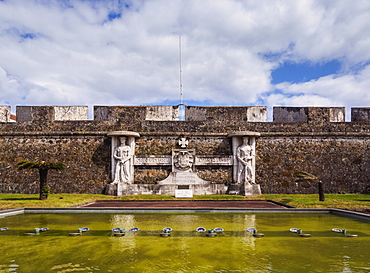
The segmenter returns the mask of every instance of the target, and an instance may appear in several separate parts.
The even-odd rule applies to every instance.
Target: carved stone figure
[[[249,144],[249,137],[244,137],[243,140],[243,144],[238,147],[237,150],[238,167],[237,176],[237,183],[246,183],[255,184],[253,181],[253,164],[252,164],[255,153],[252,145]]]
[[[131,166],[130,162],[131,158],[131,149],[129,145],[126,145],[126,137],[119,137],[120,141],[120,146],[116,146],[113,156],[116,161],[116,166],[114,179],[113,184],[122,183],[127,183],[130,181],[131,175]]]

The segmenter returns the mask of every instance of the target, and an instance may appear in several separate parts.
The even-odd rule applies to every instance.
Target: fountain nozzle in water
[[[206,236],[209,237],[213,237],[217,236],[217,232],[216,234],[214,229],[208,229]]]
[[[162,233],[159,235],[162,237],[166,237],[171,236],[170,231],[171,233],[172,229],[173,228],[167,227],[162,229]]]
[[[359,235],[352,234],[348,234],[346,233],[346,229],[333,228],[332,231],[334,232],[341,233],[346,237],[356,237]]]
[[[257,237],[262,237],[265,235],[261,233],[257,233],[257,229],[253,228],[248,228],[247,231],[252,233],[252,236]]]
[[[304,234],[302,233],[302,229],[297,229],[297,234],[301,237],[311,237],[311,234]]]

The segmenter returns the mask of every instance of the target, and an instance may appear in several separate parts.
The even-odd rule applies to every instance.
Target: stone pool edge
[[[143,212],[141,213],[150,212],[214,212],[223,212],[260,213],[330,213],[335,215],[370,221],[370,215],[368,214],[340,209],[320,209],[298,208],[282,208],[270,209],[256,208],[252,209],[238,208],[171,208],[132,208],[128,207],[124,208],[82,208],[71,207],[67,208],[25,208],[11,209],[0,211],[0,218],[19,214],[64,213],[134,213]]]

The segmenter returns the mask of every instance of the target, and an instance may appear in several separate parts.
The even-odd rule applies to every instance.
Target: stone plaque
[[[172,165],[171,156],[163,155],[164,156],[157,155],[159,156],[150,156],[140,157],[136,156],[134,159],[134,165]]]
[[[197,155],[195,161],[195,165],[200,166],[212,165],[231,166],[233,165],[233,156],[205,156]]]
[[[196,182],[197,175],[193,173],[179,172],[174,175],[175,184],[195,184]]]
[[[175,198],[192,198],[193,196],[193,191],[189,189],[185,190],[186,189],[178,189],[176,190],[175,191]]]
[[[153,166],[160,165],[174,165],[174,171],[192,171],[192,166],[233,166],[233,156],[209,156],[201,155],[195,156],[193,150],[188,150],[182,151],[180,149],[181,153],[178,151],[174,152],[173,158],[168,155],[163,155],[135,156],[134,161],[134,165],[149,165]]]
[[[196,184],[201,185],[209,184],[210,183],[206,181],[201,179],[196,173],[192,172],[171,172],[169,176],[164,180],[158,182],[158,184],[163,185],[173,184],[182,185],[192,185]]]

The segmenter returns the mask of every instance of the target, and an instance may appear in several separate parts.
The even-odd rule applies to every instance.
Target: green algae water
[[[158,272],[370,272],[370,223],[325,213],[225,213],[177,213],[170,213],[128,213],[108,214],[104,213],[74,214],[26,214],[0,218],[0,228],[8,226],[9,230],[0,232],[0,272]],[[197,227],[213,228],[220,227],[226,230],[215,237],[207,237],[205,233],[194,232]],[[127,229],[125,237],[113,237],[110,230],[116,227]],[[298,228],[311,234],[311,238],[303,238],[294,233],[289,232],[289,228]],[[35,236],[25,236],[24,233],[33,232],[33,228],[48,227],[50,230]],[[345,237],[339,233],[331,232],[332,228],[347,229],[347,233],[356,234],[359,237]],[[252,227],[265,235],[261,238],[254,238],[246,229]],[[89,227],[90,231],[84,233],[80,236],[68,236],[82,227]],[[173,228],[170,237],[160,237],[161,230],[165,227]],[[134,227],[141,228],[138,232],[127,231]]]

